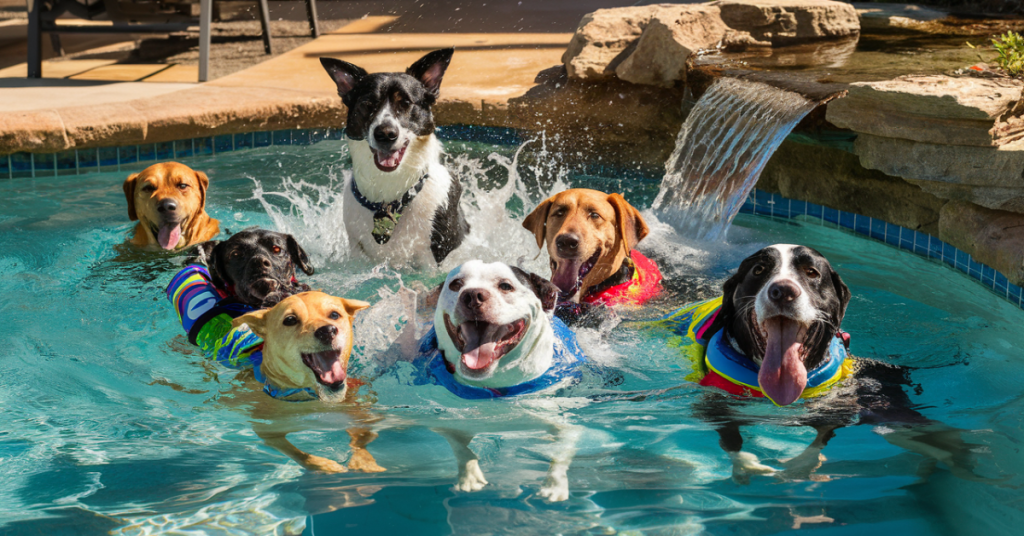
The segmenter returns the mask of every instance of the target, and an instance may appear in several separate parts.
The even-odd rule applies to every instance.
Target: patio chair
[[[200,32],[199,82],[208,81],[210,27],[212,20],[212,0],[199,0],[200,6],[198,20],[192,13],[192,2],[188,0],[26,0],[29,15],[28,36],[28,78],[42,78],[42,35],[47,32],[52,35],[66,33],[169,33],[189,30],[198,24]],[[258,0],[264,49],[267,54],[272,54],[272,41],[269,22],[269,9],[267,0]],[[111,20],[113,25],[86,25],[56,24],[57,18],[67,13],[77,18],[87,20]],[[304,0],[312,37],[320,36],[315,0]]]

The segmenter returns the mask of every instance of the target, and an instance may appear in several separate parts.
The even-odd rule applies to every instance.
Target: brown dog
[[[206,191],[209,181],[206,175],[177,162],[167,162],[152,165],[139,173],[130,175],[124,182],[123,189],[127,200],[129,220],[139,222],[130,241],[135,246],[151,249],[158,247],[164,250],[175,250],[212,239],[219,233],[219,221],[209,217],[205,210]]]
[[[561,291],[563,298],[579,302],[595,292],[630,281],[635,272],[631,255],[632,249],[648,234],[649,229],[638,210],[632,206],[618,193],[609,194],[591,189],[570,189],[555,195],[541,203],[523,222],[523,226],[534,233],[539,247],[544,247],[545,242],[551,261],[552,281]]]
[[[353,344],[352,315],[370,306],[365,302],[334,297],[321,292],[311,291],[290,296],[271,308],[248,313],[232,320],[233,329],[245,324],[263,340],[261,371],[267,385],[282,391],[305,389],[314,393],[324,402],[348,402],[344,410],[357,421],[367,421],[366,412],[354,403],[355,388],[349,392],[349,384],[358,386],[358,382],[347,377],[347,368]],[[303,452],[288,441],[285,435],[302,429],[284,424],[275,424],[272,414],[268,424],[255,425],[254,429],[266,444],[288,456],[307,469],[328,472],[345,472],[346,468],[335,461]],[[369,428],[353,427],[348,430],[352,454],[347,469],[367,472],[384,471],[365,447],[377,437]],[[278,404],[274,413],[287,412],[294,406],[307,404]],[[295,424],[295,419],[282,419],[286,423]]]

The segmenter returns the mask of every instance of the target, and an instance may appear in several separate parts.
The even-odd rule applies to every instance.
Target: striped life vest
[[[735,350],[723,337],[724,330],[708,332],[720,310],[723,298],[719,297],[685,306],[653,323],[667,327],[678,333],[678,337],[670,340],[671,345],[678,346],[683,354],[692,364],[692,370],[685,378],[701,385],[719,388],[733,395],[747,397],[765,397],[758,383],[758,365]],[[848,337],[845,333],[832,338],[823,363],[807,373],[807,384],[800,398],[811,398],[823,395],[838,382],[854,374],[854,359],[848,359],[846,344]]]
[[[289,401],[306,401],[320,399],[315,390],[307,388],[282,389],[272,385],[261,371],[263,340],[244,325],[233,329],[230,322],[234,319],[256,309],[251,306],[239,302],[214,286],[207,267],[199,265],[189,265],[174,276],[166,290],[167,296],[175,308],[182,326],[188,336],[189,342],[199,347],[208,359],[212,359],[226,367],[234,369],[252,368],[255,379],[263,385],[263,391],[274,398]]]

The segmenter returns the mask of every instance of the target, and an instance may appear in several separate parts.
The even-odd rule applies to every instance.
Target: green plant
[[[998,54],[995,60],[998,66],[1004,70],[1011,76],[1019,76],[1024,74],[1024,36],[1018,33],[1008,31],[1007,33],[992,40],[993,46]]]

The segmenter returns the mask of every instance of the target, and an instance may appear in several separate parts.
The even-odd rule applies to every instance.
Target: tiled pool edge
[[[291,129],[238,134],[228,134],[158,143],[64,151],[60,153],[16,153],[0,156],[0,179],[35,178],[117,171],[123,166],[132,166],[135,170],[139,164],[164,160],[206,156],[277,145],[311,145],[326,140],[342,140],[342,129]],[[1005,275],[986,265],[974,261],[971,255],[930,235],[901,227],[884,221],[803,201],[795,200],[755,189],[741,208],[741,213],[789,219],[799,216],[880,241],[912,253],[947,264],[974,279],[990,291],[1024,310],[1024,294],[1020,287],[1009,282]],[[462,140],[504,145],[518,145],[527,139],[522,132],[512,128],[448,125],[437,127],[438,136],[445,140]],[[597,165],[593,172],[609,171],[602,165]]]
[[[312,145],[325,140],[342,140],[343,129],[296,129],[219,135],[164,142],[116,147],[106,147],[72,150],[56,153],[34,153],[20,152],[0,156],[0,180],[22,178],[40,178],[101,172],[121,171],[124,166],[136,167],[142,163],[196,157],[209,156],[242,150],[283,145]],[[506,145],[522,143],[523,139],[520,132],[510,128],[452,125],[438,127],[438,136],[446,140],[470,140],[488,143]]]
[[[789,199],[780,195],[755,189],[747,199],[739,212],[774,218],[791,219],[802,216],[801,221],[817,222],[823,225],[852,231],[856,234],[876,240],[923,257],[944,263],[967,275],[998,296],[1003,298],[1019,308],[1024,309],[1024,294],[1022,288],[1008,281],[1005,275],[986,265],[974,261],[971,255],[931,235],[889,223],[882,220],[826,207],[810,202]]]

